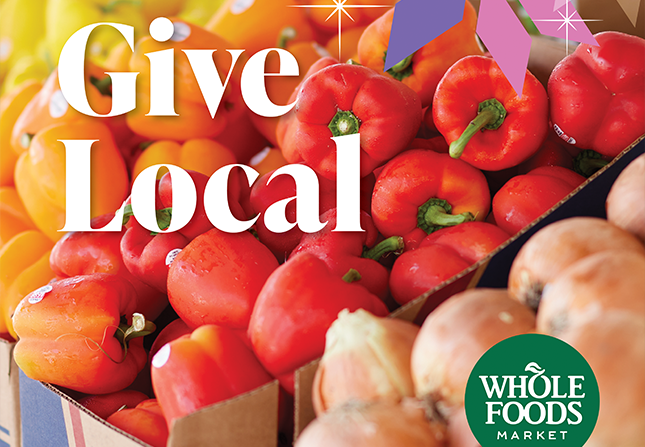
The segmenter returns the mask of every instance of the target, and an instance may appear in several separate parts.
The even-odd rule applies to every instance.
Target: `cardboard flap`
[[[276,447],[278,438],[278,407],[279,383],[275,381],[253,391],[229,400],[200,410],[176,421],[173,425],[167,447]]]
[[[295,371],[295,410],[294,423],[295,427],[294,434],[294,439],[296,439],[308,424],[316,418],[312,402],[312,390],[314,378],[321,359],[318,359]]]
[[[0,338],[0,446],[20,446],[20,414],[19,381],[18,368],[12,357],[13,348],[15,344]]]

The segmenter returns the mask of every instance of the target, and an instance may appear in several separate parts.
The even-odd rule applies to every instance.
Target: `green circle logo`
[[[538,334],[526,334],[509,338],[495,345],[480,358],[470,375],[465,392],[465,408],[467,420],[475,437],[482,447],[504,446],[553,446],[582,447],[590,436],[595,426],[599,411],[599,392],[595,375],[583,356],[568,344],[554,337]]]

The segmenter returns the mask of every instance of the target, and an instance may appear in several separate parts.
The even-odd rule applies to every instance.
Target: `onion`
[[[429,315],[422,326],[413,347],[411,363],[413,380],[417,397],[423,398],[435,403],[439,411],[446,417],[463,405],[466,385],[470,373],[478,360],[486,351],[497,343],[507,338],[533,331],[535,327],[535,315],[531,310],[509,297],[507,290],[495,289],[471,289],[453,296],[443,303]]]
[[[481,447],[472,432],[467,421],[464,407],[462,407],[455,412],[454,412],[448,421],[447,434],[448,439],[447,447]]]
[[[557,336],[569,326],[586,322],[601,321],[608,310],[617,309],[627,310],[645,320],[645,255],[625,250],[609,250],[591,255],[573,264],[550,282],[544,290],[541,304],[537,314],[537,329],[541,332]]]
[[[371,402],[351,401],[324,414],[307,426],[296,442],[295,447],[394,447],[444,447],[445,427],[441,423],[427,419],[425,410],[421,402],[408,398],[399,403],[384,401]]]
[[[419,328],[410,322],[394,319],[377,317],[362,309],[352,313],[346,309],[341,311],[338,318],[331,326],[326,335],[325,351],[315,376],[312,393],[313,404],[317,415],[352,399],[368,401],[387,399],[397,402],[406,396],[415,396],[410,370],[410,360],[412,347]]]
[[[570,344],[584,356],[594,372],[600,390],[600,411],[596,426],[585,447],[642,447],[645,441],[645,321],[642,316],[631,314],[627,311],[614,310],[605,313],[603,319],[592,324],[583,324],[569,327],[561,335],[561,339]]]
[[[634,234],[643,242],[645,242],[645,153],[630,163],[620,174],[611,189],[607,198],[606,205],[607,217],[609,221],[622,228]]]
[[[543,228],[530,238],[523,246],[514,260],[510,271],[508,285],[511,296],[531,308],[537,309],[545,284],[552,280],[566,268],[581,259],[591,254],[607,250],[620,249],[636,251],[645,254],[645,248],[634,235],[615,226],[603,219],[587,217],[577,217],[560,221]]]

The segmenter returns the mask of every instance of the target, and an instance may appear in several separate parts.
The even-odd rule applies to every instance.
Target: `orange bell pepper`
[[[342,29],[348,30],[354,28],[368,25],[381,16],[388,6],[394,6],[397,0],[353,0],[347,4],[347,13],[352,17],[351,21],[345,14],[341,14],[342,25]],[[315,6],[316,7],[306,8],[306,12],[309,19],[316,29],[326,33],[330,33],[337,32],[338,26],[338,11],[331,19],[327,19],[334,10],[335,6],[333,2],[329,0],[297,0],[298,3]],[[384,7],[352,8],[351,5],[378,5]]]
[[[24,296],[34,290],[48,283],[56,274],[49,268],[49,257],[53,245],[52,241],[39,231],[35,230],[29,230],[18,234],[6,243],[0,250],[0,334],[10,333],[13,337],[17,338],[11,319],[17,305]]]
[[[153,447],[165,447],[169,436],[168,427],[160,406],[156,399],[149,399],[141,402],[134,408],[127,408],[116,412],[107,418],[107,422],[141,440]]]
[[[287,105],[292,94],[303,79],[311,66],[322,57],[329,56],[323,48],[313,41],[307,41],[305,42],[298,42],[287,45],[286,49],[294,56],[298,63],[300,76],[289,76],[265,77],[265,84],[268,96],[274,104],[282,105]],[[249,114],[253,123],[260,133],[270,141],[273,146],[277,145],[276,130],[280,117],[264,117],[251,112]],[[266,69],[267,73],[278,72],[278,59],[277,54],[272,53],[267,58]]]
[[[463,20],[417,51],[386,72],[387,75],[401,81],[419,94],[423,108],[431,105],[435,89],[446,71],[458,60],[469,55],[482,55],[483,51],[479,46],[475,32],[477,23],[477,14],[470,2],[466,0]],[[389,41],[394,10],[391,9],[367,27],[358,44],[358,55],[360,63],[382,73]]]
[[[28,230],[37,229],[29,217],[15,189],[9,186],[0,187],[0,248],[6,244],[9,240],[19,233]]]
[[[337,33],[326,43],[325,48],[328,53],[334,57],[338,57],[339,61],[344,62],[351,60],[358,61],[358,43],[367,26],[362,26],[354,28],[343,29],[340,36],[341,47],[340,48],[341,51],[339,55],[339,37]]]
[[[251,159],[249,165],[257,171],[261,177],[268,173],[288,164],[288,163],[282,154],[282,151],[278,148],[272,148],[267,146],[260,152]]]
[[[55,242],[64,235],[59,230],[64,227],[66,204],[66,183],[65,148],[59,139],[99,139],[92,145],[91,160],[91,217],[111,213],[120,207],[127,196],[129,184],[126,166],[108,128],[97,120],[67,124],[57,124],[40,131],[32,140],[28,151],[23,153],[16,164],[15,179],[17,191],[29,215],[37,227]]]
[[[37,81],[27,81],[0,99],[0,186],[12,186],[14,183],[14,168],[18,157],[11,146],[11,138],[12,130],[20,114],[27,105],[42,87],[41,83]]]
[[[221,36],[231,42],[235,47],[228,47],[245,49],[249,56],[263,49],[279,46],[279,41],[283,35],[286,28],[290,28],[289,32],[293,35],[293,42],[314,40],[314,32],[305,18],[302,8],[292,7],[294,0],[259,0],[251,1],[227,0],[206,25],[206,29]]]
[[[139,73],[137,85],[137,109],[127,114],[127,125],[136,133],[150,139],[157,140],[161,139],[183,141],[193,138],[210,138],[220,134],[229,123],[229,112],[224,105],[238,83],[244,61],[242,56],[237,62],[214,118],[210,114],[197,81],[187,57],[181,50],[186,49],[201,49],[218,50],[212,55],[221,79],[226,79],[231,63],[231,55],[225,50],[236,48],[220,37],[202,28],[179,19],[173,18],[174,27],[184,27],[184,31],[180,37],[160,43],[147,36],[138,41],[130,61],[130,71]],[[150,110],[150,63],[145,53],[174,48],[175,60],[174,86],[175,92],[175,112],[180,116],[146,116]]]
[[[58,77],[58,70],[54,70],[45,83],[42,88],[23,109],[14,126],[11,135],[11,145],[16,153],[20,154],[28,150],[31,137],[46,127],[54,124],[92,121],[97,119],[78,112],[67,103],[60,89]],[[88,100],[94,111],[100,114],[105,114],[109,112],[112,104],[110,78],[105,74],[105,70],[94,64],[86,61],[85,70],[85,81]],[[103,124],[119,121],[117,116],[113,118],[103,118]]]
[[[236,163],[236,158],[230,149],[215,141],[208,139],[194,139],[181,144],[171,141],[157,141],[144,150],[135,162],[132,174],[133,181],[145,168],[158,164],[170,164],[178,166],[186,170],[193,170],[210,176],[218,169],[226,165]],[[167,170],[158,171],[157,178],[160,179]]]
[[[154,324],[147,322],[141,314],[132,314],[136,301],[135,292],[130,283],[116,275],[97,273],[90,275],[72,277],[54,282],[31,293],[22,300],[16,309],[13,318],[13,326],[20,339],[14,350],[14,359],[23,372],[30,378],[51,383],[89,394],[102,394],[114,392],[129,386],[146,364],[147,356],[140,337],[154,331]],[[121,323],[123,317],[128,323]]]

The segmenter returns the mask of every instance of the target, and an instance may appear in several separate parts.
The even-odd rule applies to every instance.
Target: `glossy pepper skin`
[[[341,310],[347,308],[352,312],[361,307],[378,316],[386,316],[388,311],[384,303],[377,297],[361,286],[349,284],[331,272],[325,263],[311,253],[302,253],[290,259],[276,270],[267,280],[258,297],[249,325],[249,335],[254,351],[263,365],[280,383],[288,393],[294,394],[294,372],[298,368],[322,355],[324,350],[326,332]]]
[[[233,329],[246,329],[257,297],[265,281],[278,266],[275,256],[249,232],[233,234],[214,229],[199,236],[189,243],[177,256],[170,266],[168,274],[168,291],[170,303],[179,316],[189,327],[194,328],[204,324],[216,324]]]
[[[16,308],[24,296],[42,286],[46,284],[55,277],[55,273],[50,269],[49,258],[53,243],[48,237],[38,230],[28,230],[18,234],[8,241],[0,250],[0,334],[9,334],[14,338],[18,338],[11,319]]]
[[[341,279],[351,268],[359,272],[361,278],[353,283],[362,286],[383,300],[387,298],[389,271],[377,261],[386,254],[403,250],[403,239],[395,236],[377,245],[379,234],[370,217],[365,211],[361,211],[361,228],[366,231],[360,232],[334,232],[337,218],[337,208],[332,208],[321,215],[321,221],[326,221],[327,225],[318,233],[304,234],[299,244],[291,253],[290,257],[296,256],[300,253],[309,253],[313,254],[325,262],[332,273]]]
[[[361,178],[369,175],[376,167],[405,149],[415,136],[422,119],[421,104],[417,94],[407,86],[366,67],[346,64],[335,64],[322,69],[312,74],[300,85],[292,118],[288,114],[282,117],[278,127],[278,141],[285,157],[291,163],[302,161],[324,177],[334,181],[336,177],[336,143],[330,138],[360,133],[360,147],[361,151],[360,170]]]
[[[154,447],[166,447],[169,434],[170,433],[160,406],[156,399],[148,399],[141,402],[134,408],[125,408],[114,413],[107,418],[107,422]]]
[[[177,37],[166,42],[160,43],[147,36],[139,40],[130,60],[130,71],[140,72],[138,79],[141,83],[137,87],[137,108],[127,115],[127,124],[131,130],[137,134],[153,140],[164,140],[185,141],[190,138],[210,138],[220,134],[230,122],[229,113],[223,105],[235,89],[240,90],[235,85],[238,81],[243,60],[238,60],[215,116],[211,116],[187,57],[181,50],[196,49],[217,50],[212,57],[221,79],[226,79],[231,62],[231,55],[223,49],[234,48],[222,38],[200,27],[177,18],[172,18],[174,25],[184,30]],[[175,112],[180,116],[146,116],[150,110],[150,63],[146,53],[173,48],[175,56],[174,88],[175,92]]]
[[[0,248],[5,245],[8,241],[16,235],[24,231],[36,229],[18,195],[14,187],[8,186],[2,186],[0,190]]]
[[[101,418],[106,419],[123,407],[130,408],[136,407],[139,403],[148,399],[146,395],[141,392],[133,390],[123,390],[112,393],[86,396],[77,401],[86,408]]]
[[[414,149],[400,154],[385,165],[376,182],[372,199],[372,216],[377,229],[386,237],[397,235],[403,236],[405,241],[405,250],[414,249],[426,235],[446,226],[453,226],[471,220],[483,221],[486,217],[490,206],[490,195],[485,177],[481,172],[462,160],[453,159],[447,154],[436,153],[430,150]]]
[[[50,257],[50,267],[57,277],[62,278],[99,273],[106,273],[120,276],[130,282],[136,291],[137,302],[135,312],[141,313],[151,320],[155,320],[168,304],[167,298],[160,292],[135,277],[126,267],[122,257],[120,247],[121,241],[125,233],[125,228],[120,232],[74,232],[68,233],[54,245]],[[112,220],[114,214],[108,214],[92,219],[92,228],[101,228]]]
[[[455,158],[460,158],[479,169],[493,171],[509,168],[517,165],[532,156],[538,149],[546,138],[548,126],[548,102],[545,89],[533,75],[527,71],[522,96],[518,96],[495,61],[491,58],[480,56],[468,56],[458,61],[447,71],[437,87],[432,107],[434,120],[436,127],[450,145],[450,154]]]
[[[270,382],[272,378],[265,370],[253,353],[232,330],[214,325],[203,325],[191,333],[164,345],[153,358],[151,371],[153,388],[170,429],[174,421],[204,407],[223,401],[252,390]]]
[[[517,176],[508,181],[493,198],[493,212],[496,224],[508,233],[513,235],[542,215],[584,182],[584,177],[568,169],[558,166],[543,166],[535,169],[524,175]]]
[[[29,146],[29,150],[22,153],[16,165],[15,178],[16,189],[29,215],[36,226],[55,242],[65,233],[57,231],[64,227],[66,208],[66,148],[59,140],[82,139],[96,140],[91,147],[91,214],[87,219],[112,212],[120,208],[127,195],[129,186],[128,175],[124,161],[107,126],[94,119],[94,121],[56,124],[42,130],[34,137]]]
[[[102,394],[118,391],[130,385],[147,361],[141,338],[126,338],[123,343],[128,346],[127,351],[117,337],[117,332],[122,335],[126,332],[120,326],[122,317],[131,322],[136,301],[134,288],[125,280],[115,275],[97,273],[92,275],[79,276],[54,282],[27,295],[16,308],[13,318],[14,328],[19,337],[14,353],[14,359],[26,375],[35,380],[44,381],[89,394]],[[139,320],[143,335],[153,329],[150,324]]]
[[[484,222],[466,222],[456,226],[441,229],[427,236],[421,243],[417,249],[405,252],[395,261],[390,278],[390,286],[394,299],[400,304],[405,304],[442,283],[483,258],[508,239],[509,235],[497,226]]]
[[[639,137],[645,133],[645,40],[636,36],[610,31],[594,35],[599,47],[581,43],[574,53],[562,60],[554,69],[548,81],[551,119],[553,127],[563,140],[582,149],[591,149],[609,157],[614,157]]]
[[[477,14],[470,2],[466,0],[463,19],[451,28],[384,73],[389,76],[404,83],[418,94],[424,108],[432,104],[433,95],[438,84],[446,71],[456,62],[463,57],[470,55],[483,55],[476,36]],[[360,63],[379,72],[383,72],[386,55],[390,39],[394,9],[390,9],[369,25],[363,34],[358,45],[358,55]]]

